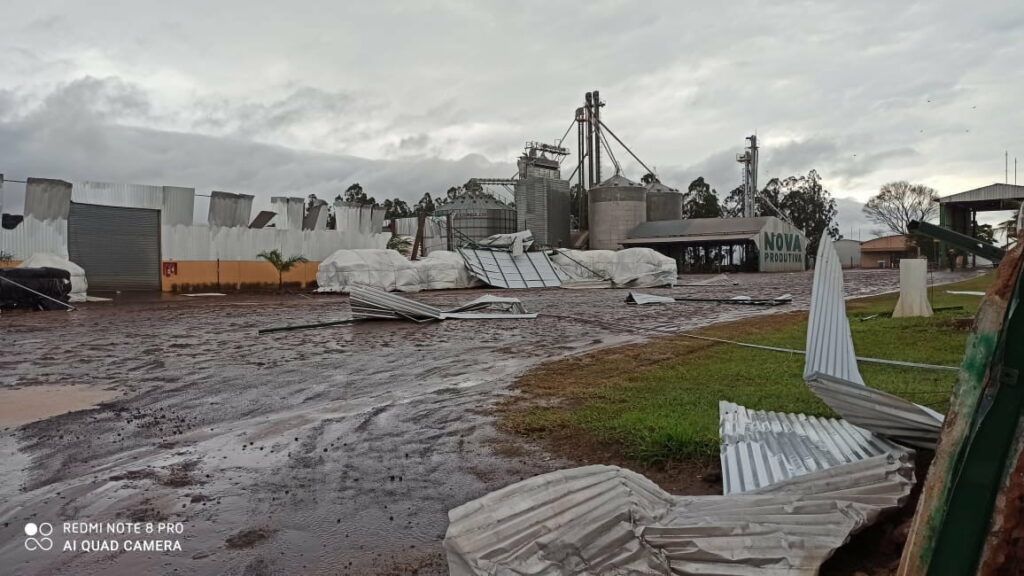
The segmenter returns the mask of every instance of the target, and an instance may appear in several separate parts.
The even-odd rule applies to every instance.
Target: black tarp
[[[70,273],[65,270],[47,267],[40,268],[14,268],[0,269],[0,308],[6,309],[21,308],[44,310],[64,310],[66,307],[25,289],[27,288],[59,301],[67,303],[71,289]]]

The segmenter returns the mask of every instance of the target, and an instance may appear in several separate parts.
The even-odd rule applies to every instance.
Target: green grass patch
[[[507,426],[524,434],[541,435],[557,432],[589,436],[646,465],[685,460],[714,458],[719,451],[718,402],[725,399],[755,409],[835,416],[802,382],[804,356],[721,344],[711,345],[673,336],[624,350],[596,352],[588,357],[541,367],[522,380],[525,402],[521,409],[505,410]],[[961,320],[974,314],[982,298],[946,294],[946,290],[985,290],[995,276],[990,275],[931,290],[932,307],[963,306],[965,310],[940,312],[929,318],[895,319],[881,316],[863,322],[860,318],[892,311],[898,297],[897,293],[847,302],[855,346],[859,356],[958,366],[962,359],[968,334]],[[860,362],[860,370],[867,384],[944,412],[956,377],[956,372],[892,366]],[[807,317],[806,312],[749,319],[711,327],[700,333],[741,341],[798,349],[805,348]]]

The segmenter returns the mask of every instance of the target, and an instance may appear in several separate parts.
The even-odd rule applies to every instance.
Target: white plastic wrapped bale
[[[35,253],[21,263],[19,268],[40,268],[45,267],[56,268],[68,271],[71,279],[71,291],[69,295],[70,302],[85,302],[87,298],[87,281],[84,269],[76,264],[60,256],[50,253]]]
[[[596,277],[605,280],[610,280],[615,287],[647,287],[672,286],[676,284],[678,272],[675,260],[649,248],[631,248],[618,251],[604,250],[581,251],[577,250],[558,250],[552,258],[553,262],[574,277],[583,280],[592,280]]]
[[[467,288],[477,285],[477,281],[469,274],[461,257],[453,252],[437,251],[418,261],[410,261],[395,250],[338,250],[319,264],[317,274],[318,292],[348,292],[350,286],[368,286],[387,291],[416,292],[426,290]]]

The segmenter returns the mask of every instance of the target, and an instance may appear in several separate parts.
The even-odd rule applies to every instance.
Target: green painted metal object
[[[1022,418],[1024,414],[1024,383],[1020,379],[1024,364],[1024,312],[1020,309],[1024,294],[1022,255],[1019,246],[1006,255],[999,268],[996,282],[986,295],[978,312],[975,330],[969,340],[957,387],[904,551],[899,574],[929,576],[981,574],[1019,574],[1016,555],[1024,555],[1020,550],[1024,520],[1018,512],[1024,500],[1024,465]]]

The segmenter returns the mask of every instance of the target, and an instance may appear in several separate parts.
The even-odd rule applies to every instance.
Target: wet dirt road
[[[0,567],[15,574],[447,574],[441,544],[450,508],[523,478],[570,465],[495,430],[487,409],[522,371],[544,360],[643,338],[644,334],[608,324],[688,329],[732,318],[808,307],[810,273],[734,275],[741,285],[642,290],[646,293],[709,296],[794,294],[794,305],[771,308],[694,304],[635,307],[622,304],[627,290],[505,290],[542,316],[536,320],[458,321],[429,324],[386,322],[257,336],[257,328],[346,318],[348,298],[333,296],[190,298],[168,297],[146,302],[88,304],[75,312],[0,315],[0,388],[77,385],[111,389],[120,396],[99,407],[0,430]],[[135,536],[108,533],[66,534],[60,522],[180,522],[180,534]],[[68,542],[161,539],[177,542],[181,551],[63,551]],[[899,275],[891,271],[847,272],[847,294],[863,295],[896,289]],[[27,522],[55,524],[51,551],[25,549]],[[500,290],[412,294],[415,299],[444,307]],[[544,314],[592,318],[606,323],[594,324]]]

